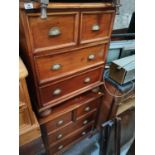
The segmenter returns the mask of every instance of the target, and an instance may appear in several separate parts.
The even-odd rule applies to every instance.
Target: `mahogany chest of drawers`
[[[78,3],[73,4],[69,3],[68,4],[58,3],[49,3],[47,11],[47,19],[40,19],[40,10],[38,5],[34,5],[34,9],[30,10],[25,10],[21,4],[20,13],[20,44],[22,51],[22,55],[30,71],[31,75],[30,83],[29,87],[31,92],[31,97],[41,126],[44,142],[49,155],[59,154],[66,148],[78,140],[88,135],[96,128],[99,111],[103,98],[103,93],[100,92],[100,87],[103,83],[102,80],[102,76],[113,24],[115,13],[115,7],[110,3],[86,3],[82,4]]]

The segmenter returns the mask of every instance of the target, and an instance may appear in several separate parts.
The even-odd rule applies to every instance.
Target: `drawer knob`
[[[61,121],[57,121],[59,122],[56,124],[61,125],[65,122],[63,120],[59,120]]]
[[[93,89],[92,90],[93,93],[98,93],[100,89],[101,88],[97,87]]]
[[[90,106],[86,107],[84,111],[86,112],[90,111],[90,107],[88,107]]]
[[[90,77],[86,77],[84,81],[84,83],[88,83],[92,80],[91,79]]]
[[[64,135],[60,134],[57,136],[57,139],[61,139],[63,136]]]
[[[94,54],[90,54],[88,57],[88,60],[94,60],[95,59],[95,55]]]
[[[61,89],[57,88],[59,89],[54,90],[53,95],[56,95],[54,96],[59,95],[61,94]]]
[[[62,145],[61,144],[58,148],[58,150],[60,150],[65,146]]]
[[[85,130],[83,133],[82,131],[82,135],[86,135],[86,134]]]
[[[60,27],[54,27],[50,29],[48,33],[48,35],[52,37],[57,36],[61,34],[61,32],[59,28]]]
[[[92,31],[99,31],[100,30],[100,26],[98,24],[94,24],[92,27]]]
[[[59,70],[61,67],[61,65],[59,64],[54,64],[51,68],[51,70],[56,71],[54,70]]]
[[[83,125],[86,125],[88,122],[88,120],[85,120],[83,123]]]

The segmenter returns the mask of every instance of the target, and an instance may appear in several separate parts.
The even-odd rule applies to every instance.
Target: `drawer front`
[[[45,20],[41,19],[39,13],[28,14],[29,25],[30,29],[31,36],[33,39],[33,45],[36,53],[46,49],[50,50],[51,49],[63,48],[64,47],[75,45],[77,44],[77,40],[78,28],[77,29],[78,23],[78,13],[76,12],[60,12],[58,13],[55,12],[51,13],[47,13],[48,18]]]
[[[93,12],[83,12],[81,15],[81,24],[80,41],[82,43],[87,43],[95,41],[99,41],[104,39],[108,39],[110,37],[112,26],[114,15],[114,11],[95,11]]]
[[[87,114],[88,113],[96,109],[96,111],[99,105],[99,101],[101,100],[97,99],[97,100],[90,102],[86,104],[85,104],[79,108],[77,110],[77,117],[80,117]]]
[[[56,84],[52,84],[48,86],[44,87],[40,87],[40,92],[42,104],[42,106],[45,106],[51,104],[54,106],[56,101],[61,99],[65,96],[66,98],[66,95],[72,95],[69,93],[73,93],[73,92],[85,87],[89,86],[89,85],[94,83],[96,82],[100,82],[102,73],[103,67],[99,67],[101,68],[94,69],[85,73],[79,75],[73,76],[75,77],[70,77],[67,79],[63,81]]]
[[[41,57],[35,57],[35,61],[37,72],[39,83],[43,83],[60,77],[70,75],[68,74],[75,73],[80,70],[88,68],[92,66],[93,66],[105,63],[104,62],[104,53],[106,50],[106,44],[102,45],[93,47],[86,48],[70,52],[53,55],[49,56]]]
[[[72,112],[70,112],[68,113],[63,115],[55,119],[50,121],[47,123],[43,125],[43,127],[46,131],[48,133],[59,128],[60,127],[61,127],[72,122]]]
[[[87,127],[83,129],[82,127],[82,129],[78,131],[74,134],[73,135],[66,138],[52,147],[51,147],[49,151],[50,153],[50,155],[52,155],[57,152],[61,151],[68,145],[72,143],[80,138],[85,136],[92,130],[92,126],[90,125],[88,126]]]
[[[77,130],[88,125],[89,124],[93,124],[95,120],[96,113],[94,113],[90,115],[78,120],[79,121],[76,121],[69,125],[49,135],[48,136],[46,140],[47,140],[48,144],[49,145],[53,144],[59,141],[64,138],[68,135],[75,131],[76,130]]]

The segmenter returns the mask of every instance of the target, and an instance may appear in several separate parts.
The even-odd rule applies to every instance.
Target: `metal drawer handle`
[[[53,71],[58,70],[62,67],[60,64],[59,64],[54,64],[51,68],[51,70],[55,70]]]
[[[64,123],[64,120],[59,120],[61,121],[57,121],[59,122],[56,124],[61,125]]]
[[[64,135],[60,134],[57,136],[57,139],[61,139],[63,136]]]
[[[88,83],[92,80],[91,79],[90,77],[86,77],[84,80],[84,83]]]
[[[58,148],[58,150],[60,150],[65,146],[62,145],[61,144]]]
[[[60,95],[62,91],[60,90],[62,89],[57,88],[59,89],[54,90],[53,94],[54,96],[59,95]]]
[[[92,27],[92,31],[99,31],[100,30],[100,26],[98,24],[94,24]]]
[[[60,27],[54,27],[50,29],[48,33],[48,35],[53,37],[56,36],[60,35],[61,33],[61,32],[59,28]]]
[[[85,120],[83,123],[83,125],[87,124],[88,122],[88,120]]]
[[[94,60],[95,59],[95,55],[94,54],[90,54],[88,57],[88,60]]]
[[[88,112],[89,110],[90,112],[90,107],[88,107],[90,106],[86,107],[84,111]]]
[[[82,131],[82,135],[86,135],[86,134],[85,130],[83,133]]]

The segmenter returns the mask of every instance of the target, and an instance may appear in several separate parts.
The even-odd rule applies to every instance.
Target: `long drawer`
[[[95,47],[84,48],[79,50],[75,50],[70,52],[57,54],[54,54],[46,56],[36,56],[35,59],[36,68],[39,85],[40,84],[53,80],[54,80],[58,78],[63,77],[68,75],[91,67],[91,66],[100,65],[104,63],[104,57],[106,49],[106,44],[102,44],[104,45],[93,46]]]
[[[92,85],[98,82],[99,84],[100,82],[103,68],[102,66],[88,71],[84,73],[73,76],[75,77],[70,77],[67,79],[61,82],[55,83],[56,84],[51,84],[47,86],[40,87],[39,91],[40,91],[41,102],[41,106],[45,106],[49,105],[49,104],[53,106],[56,105],[56,101],[63,99],[63,98],[69,96],[67,95],[72,95],[72,93],[79,91],[83,88],[84,89],[85,87],[85,89],[91,85]]]
[[[55,132],[48,135],[46,139],[48,144],[49,145],[53,144],[59,141],[67,136],[71,133],[89,124],[94,124],[95,120],[96,112],[93,112],[93,113],[75,122],[73,122],[69,125]]]
[[[73,133],[69,136],[64,139],[60,142],[51,147],[49,150],[50,155],[54,155],[56,152],[61,151],[67,146],[73,143],[79,139],[87,135],[92,129],[92,125],[89,125],[84,128],[82,128],[75,133]]]

